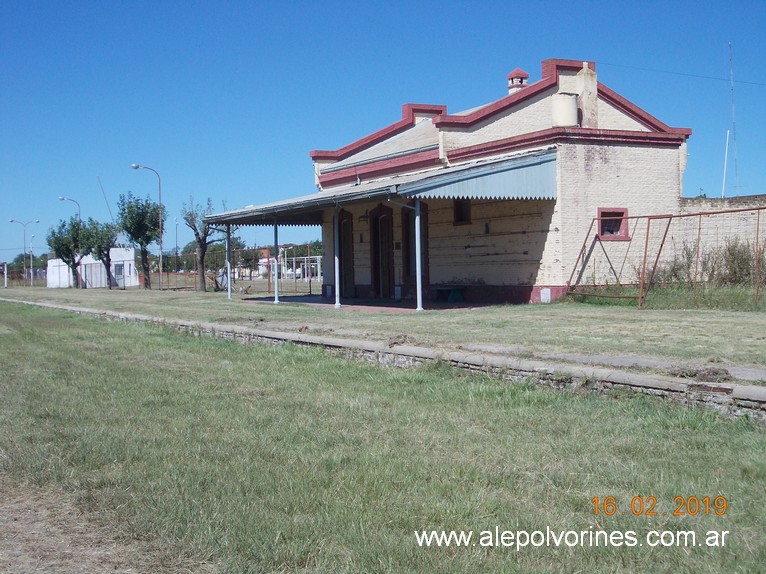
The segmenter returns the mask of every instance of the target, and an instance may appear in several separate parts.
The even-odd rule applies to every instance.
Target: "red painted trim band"
[[[422,152],[366,164],[362,166],[352,167],[323,175],[319,176],[319,183],[323,188],[350,183],[360,180],[367,180],[382,176],[408,172],[417,169],[441,165],[438,149]]]
[[[550,128],[548,129],[467,147],[447,151],[447,156],[450,161],[458,161],[493,155],[528,147],[564,142],[599,143],[634,145],[654,145],[668,147],[678,147],[687,139],[688,135],[684,129],[670,133],[639,132],[619,130],[605,130],[582,128]]]
[[[332,151],[322,150],[314,150],[310,152],[310,156],[313,161],[339,161],[370,147],[384,140],[397,134],[414,125],[418,114],[431,115],[440,115],[446,113],[446,106],[442,105],[416,104],[404,104],[402,110],[402,119],[386,127],[337,150]]]

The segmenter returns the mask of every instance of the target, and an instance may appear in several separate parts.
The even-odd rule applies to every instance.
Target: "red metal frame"
[[[623,261],[618,275],[622,275],[628,256],[639,220],[647,220],[640,277],[638,286],[639,290],[638,295],[619,295],[600,293],[596,290],[583,290],[579,288],[581,279],[597,241],[604,246],[598,232],[594,233],[592,228],[600,229],[600,216],[592,219],[574,266],[567,282],[567,294],[618,299],[636,299],[638,308],[643,308],[646,297],[651,288],[672,224],[674,220],[694,217],[698,218],[693,285],[695,306],[697,302],[697,289],[703,217],[745,212],[755,212],[756,220],[754,248],[755,304],[757,305],[760,299],[760,260],[759,255],[762,250],[766,251],[766,238],[761,248],[760,225],[761,213],[766,211],[766,206],[722,210],[684,214],[668,214],[645,216],[632,216],[623,218],[636,220]],[[649,268],[649,245],[652,222],[666,219],[666,225],[654,260]],[[573,284],[573,280],[579,268],[580,273]]]

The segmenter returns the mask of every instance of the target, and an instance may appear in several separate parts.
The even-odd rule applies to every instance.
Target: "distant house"
[[[583,236],[594,217],[605,217],[600,232],[618,242],[625,234],[626,217],[678,211],[690,129],[670,127],[598,81],[594,62],[553,59],[543,61],[541,79],[529,84],[529,74],[517,68],[507,75],[508,93],[491,103],[453,114],[441,105],[404,104],[401,119],[337,150],[311,152],[318,192],[302,197],[210,215],[208,222],[229,225],[273,225],[276,231],[282,225],[321,225],[324,250],[324,296],[337,298],[414,299],[420,309],[423,299],[444,297],[477,301],[537,302],[561,298],[580,251]]]
[[[110,252],[111,260],[111,271],[115,284],[111,287],[118,288],[134,287],[139,285],[139,279],[138,272],[135,266],[135,254],[133,248],[112,248]],[[80,278],[85,288],[104,288],[108,287],[106,271],[102,262],[89,255],[83,258],[79,266]],[[47,288],[67,288],[75,286],[72,272],[62,259],[49,259],[47,265]]]

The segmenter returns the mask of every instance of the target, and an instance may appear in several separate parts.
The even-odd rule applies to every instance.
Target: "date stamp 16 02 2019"
[[[618,502],[614,496],[598,497],[591,498],[595,515],[603,514],[609,516],[616,514],[642,516],[686,516],[709,515],[723,516],[727,513],[728,505],[726,497],[720,495],[715,497],[679,496],[674,497],[672,506],[665,509],[659,508],[656,496],[635,496],[631,499],[629,504],[624,505]]]

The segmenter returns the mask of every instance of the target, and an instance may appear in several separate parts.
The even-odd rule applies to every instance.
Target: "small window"
[[[628,227],[628,210],[623,208],[599,208],[598,213],[598,235],[600,240],[629,240]]]
[[[456,225],[471,224],[471,202],[467,199],[455,199],[453,204],[454,216],[453,223]]]

